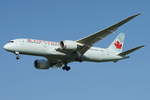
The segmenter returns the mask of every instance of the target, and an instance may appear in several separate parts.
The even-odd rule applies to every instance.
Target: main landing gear
[[[19,60],[20,59],[19,52],[15,52],[16,58],[16,60]]]
[[[71,68],[69,66],[68,67],[66,63],[63,68],[62,66],[63,71],[64,70],[69,71]]]

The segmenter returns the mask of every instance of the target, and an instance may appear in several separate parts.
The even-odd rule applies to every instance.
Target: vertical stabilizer
[[[125,38],[125,34],[124,33],[120,33],[116,38],[110,45],[108,48],[109,49],[117,53],[121,53],[123,49],[124,40]]]

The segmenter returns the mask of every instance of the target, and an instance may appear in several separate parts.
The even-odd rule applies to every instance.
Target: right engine
[[[50,66],[49,65],[47,60],[42,59],[38,59],[34,61],[34,67],[38,69],[49,69]]]
[[[77,42],[75,41],[67,40],[62,41],[60,43],[61,49],[68,50],[73,50],[73,51],[77,50],[78,46]]]

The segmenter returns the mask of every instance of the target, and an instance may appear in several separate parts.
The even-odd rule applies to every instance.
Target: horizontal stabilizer
[[[135,48],[128,50],[117,55],[121,56],[125,56],[139,49],[144,47],[144,45],[140,46],[139,46]]]

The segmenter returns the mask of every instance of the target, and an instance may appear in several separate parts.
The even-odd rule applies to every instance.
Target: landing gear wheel
[[[16,60],[19,60],[20,59],[19,52],[15,52],[16,56]]]
[[[70,67],[66,67],[66,71],[69,71],[71,68]]]
[[[16,60],[19,60],[20,58],[18,54],[16,57]]]
[[[69,71],[71,68],[69,66],[65,66],[61,68],[64,70]]]
[[[64,70],[69,71],[71,69],[68,65],[67,67],[67,63],[64,63],[64,67],[61,68]]]
[[[65,68],[67,67],[62,67],[63,70],[67,69]]]

